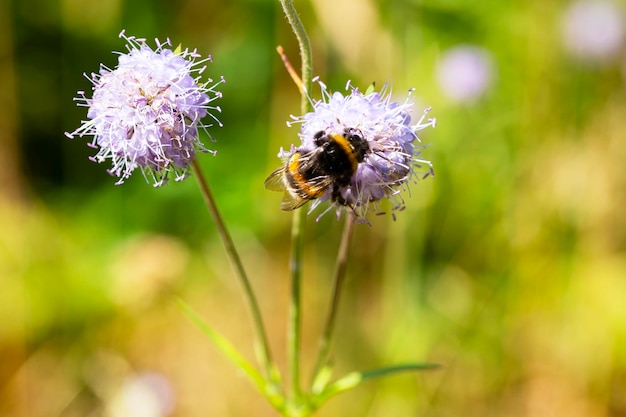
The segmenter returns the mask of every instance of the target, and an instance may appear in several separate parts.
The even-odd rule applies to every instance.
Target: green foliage
[[[509,415],[620,415],[626,411],[622,396],[626,368],[626,289],[624,185],[626,91],[620,61],[597,67],[571,60],[562,49],[558,21],[564,2],[438,1],[354,2],[354,16],[336,12],[326,0],[302,8],[315,51],[314,71],[333,89],[340,90],[348,77],[362,89],[389,81],[398,93],[414,86],[420,103],[431,106],[439,126],[424,133],[424,156],[433,162],[436,177],[413,184],[406,208],[394,223],[389,217],[373,217],[371,226],[358,227],[334,345],[334,375],[349,375],[352,370],[419,361],[441,364],[442,369],[378,380],[332,399],[319,416]],[[281,43],[297,68],[299,54],[277,1],[183,2],[101,2],[56,2],[13,1],[1,46],[12,46],[13,59],[6,61],[16,80],[1,91],[14,96],[1,116],[2,126],[15,124],[16,149],[0,148],[22,165],[13,179],[24,195],[18,199],[0,189],[0,355],[0,416],[89,415],[111,409],[124,379],[146,369],[166,374],[176,389],[177,415],[273,415],[271,410],[242,379],[172,304],[175,294],[200,309],[199,313],[247,357],[255,357],[250,345],[252,333],[230,268],[192,178],[155,190],[138,175],[121,186],[87,158],[92,152],[83,141],[64,138],[86,114],[70,100],[74,92],[89,85],[80,73],[96,71],[100,62],[113,67],[121,29],[135,36],[166,38],[215,57],[206,74],[226,76],[221,119],[225,127],[214,130],[216,155],[200,159],[258,293],[279,366],[284,367],[285,355],[281,350],[287,301],[289,216],[279,211],[280,195],[263,191],[263,178],[280,163],[277,151],[297,141],[297,127],[285,127],[288,116],[299,112],[299,96],[273,48]],[[318,223],[308,216],[304,285],[303,375],[310,375],[341,224],[328,215]],[[446,99],[436,81],[435,68],[444,50],[460,43],[481,44],[492,53],[497,71],[494,84],[480,100],[462,105]],[[345,388],[329,377],[321,384],[329,395]]]

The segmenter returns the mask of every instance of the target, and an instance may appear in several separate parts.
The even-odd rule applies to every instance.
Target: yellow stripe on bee
[[[316,198],[322,195],[326,187],[315,184],[313,184],[302,176],[299,170],[300,164],[300,153],[294,153],[288,163],[288,172],[291,177],[292,185],[296,192],[300,191],[303,195],[300,196],[303,198]]]
[[[329,134],[329,136],[341,147],[349,161],[352,167],[352,172],[355,173],[358,166],[358,162],[355,155],[355,151],[353,147],[349,142],[343,135],[335,134]]]

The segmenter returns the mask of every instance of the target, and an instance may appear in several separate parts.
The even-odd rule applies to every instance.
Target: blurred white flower
[[[481,47],[469,45],[459,45],[444,52],[441,57],[437,67],[437,77],[440,87],[445,95],[450,99],[457,102],[467,102],[472,101],[480,97],[488,88],[491,84],[493,77],[494,70],[493,59],[490,53],[485,49]]]
[[[626,33],[624,7],[611,0],[579,0],[570,4],[564,11],[562,17],[562,35],[565,48],[575,58],[591,62],[605,62],[616,56],[622,47]]]
[[[174,394],[173,389],[168,379],[161,374],[149,372],[150,373],[144,373],[128,379],[122,384],[113,399],[109,409],[111,417],[124,417],[128,416],[139,417],[165,417],[170,415],[174,408]]]

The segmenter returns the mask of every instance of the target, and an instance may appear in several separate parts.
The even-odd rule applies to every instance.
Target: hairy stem
[[[268,380],[275,381],[276,377],[275,371],[275,367],[272,360],[262,317],[258,303],[242,262],[217,206],[209,187],[208,183],[196,158],[192,159],[192,168],[201,192],[210,213],[214,220],[220,237],[237,276],[242,286],[244,293],[244,298],[250,312],[259,343],[260,362]]]
[[[301,75],[303,92],[302,94],[301,107],[302,115],[312,110],[312,106],[307,95],[310,91],[312,82],[312,75],[313,67],[311,47],[308,35],[299,17],[292,0],[279,0],[282,6],[287,19],[293,30],[299,43],[302,66],[302,73]]]
[[[342,289],[346,273],[350,244],[353,233],[355,221],[355,217],[352,212],[348,212],[346,216],[345,223],[338,252],[333,281],[333,289],[324,327],[319,346],[318,356],[314,370],[313,380],[314,382],[328,362],[328,356],[334,328]]]
[[[301,209],[294,213],[292,227],[292,249],[290,266],[291,278],[291,299],[288,330],[288,349],[290,376],[293,395],[297,404],[302,394],[300,384],[300,355],[301,333],[301,290],[303,247],[303,234],[306,215],[305,210]],[[301,110],[303,115],[313,109],[307,94],[311,90],[312,79],[312,56],[309,38],[305,29],[291,0],[280,0],[285,15],[295,34],[299,44],[302,64],[302,72],[301,76],[302,86]]]

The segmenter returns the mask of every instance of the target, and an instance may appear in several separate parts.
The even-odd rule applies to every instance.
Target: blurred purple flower
[[[386,84],[380,92],[361,92],[348,83],[346,88],[350,93],[330,92],[322,82],[318,81],[322,94],[322,99],[313,101],[314,111],[299,117],[293,117],[293,122],[302,124],[299,134],[302,144],[290,152],[281,152],[282,157],[287,157],[296,151],[307,152],[316,148],[315,137],[321,132],[326,135],[331,134],[343,134],[350,131],[360,136],[368,142],[368,149],[363,161],[359,164],[349,184],[338,189],[338,193],[334,193],[331,186],[324,195],[312,204],[311,211],[324,200],[334,203],[328,208],[348,206],[352,208],[357,216],[363,218],[371,204],[386,198],[392,202],[392,210],[404,209],[404,200],[400,194],[401,190],[406,189],[410,180],[415,179],[418,171],[423,178],[433,173],[430,161],[419,158],[421,147],[416,132],[431,126],[435,127],[435,119],[427,119],[426,115],[431,108],[426,109],[416,123],[411,123],[411,114],[414,104],[412,100],[413,90],[410,90],[405,101],[400,103],[391,100],[391,92]]]
[[[210,79],[202,84],[199,77],[212,57],[197,60],[202,57],[195,51],[177,49],[173,51],[169,40],[163,43],[157,42],[156,51],[149,47],[144,39],[128,37],[122,32],[119,37],[126,39],[128,54],[120,53],[117,67],[112,70],[102,65],[99,73],[93,73],[88,78],[93,84],[93,97],[88,99],[80,90],[76,99],[80,106],[88,107],[87,120],[73,132],[65,134],[69,137],[93,136],[91,146],[99,150],[92,160],[100,163],[111,158],[113,167],[108,172],[119,178],[117,184],[122,183],[136,168],[140,168],[147,180],[157,186],[164,184],[171,174],[175,180],[182,180],[187,176],[189,164],[197,151],[207,151],[199,139],[199,128],[205,129],[213,124],[202,124],[201,119],[209,114],[220,127],[220,122],[210,111],[220,112],[220,108],[209,103],[222,96],[215,88],[224,81],[223,77],[215,83]]]
[[[469,102],[478,98],[485,92],[492,82],[493,74],[493,60],[490,53],[485,49],[477,46],[461,45],[452,48],[444,52],[437,67],[437,77],[440,87],[448,98],[456,102]]]
[[[616,56],[622,47],[626,31],[624,9],[622,5],[610,0],[581,0],[571,3],[564,11],[562,17],[562,35],[565,48],[573,57],[590,62],[605,62]]]
[[[154,372],[146,372],[133,377],[129,377],[119,388],[112,400],[110,404],[109,414],[113,417],[131,416],[138,417],[167,417],[173,413],[175,405],[175,394],[172,386],[169,380],[161,374]]]

